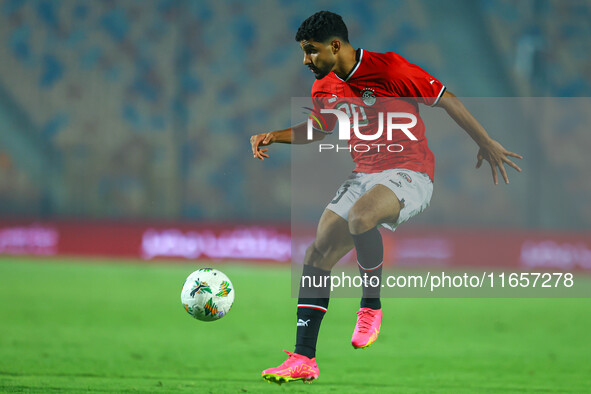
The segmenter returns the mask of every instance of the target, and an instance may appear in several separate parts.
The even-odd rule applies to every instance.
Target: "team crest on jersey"
[[[367,106],[371,106],[375,104],[377,99],[375,93],[372,89],[364,89],[362,92],[362,100]]]
[[[405,179],[407,182],[412,183],[412,178],[407,174],[402,172],[398,172],[397,175],[398,175]]]

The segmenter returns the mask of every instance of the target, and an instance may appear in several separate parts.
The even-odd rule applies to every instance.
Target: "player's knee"
[[[368,231],[378,225],[377,221],[373,218],[368,215],[364,215],[354,212],[350,212],[348,220],[350,234],[360,234]]]

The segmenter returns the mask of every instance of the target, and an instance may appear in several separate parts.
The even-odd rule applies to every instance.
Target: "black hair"
[[[330,38],[337,37],[347,43],[348,43],[348,30],[340,15],[327,11],[319,11],[302,22],[295,36],[295,40],[299,42],[303,40],[314,40],[320,42],[324,42]]]

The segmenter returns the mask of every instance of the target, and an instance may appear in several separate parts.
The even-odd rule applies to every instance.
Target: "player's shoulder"
[[[366,67],[364,72],[369,72],[372,76],[372,78],[388,80],[394,80],[398,79],[402,76],[409,65],[409,62],[401,55],[395,52],[373,52],[364,50],[362,59]]]
[[[399,67],[404,66],[409,64],[408,60],[399,54],[395,52],[376,52],[364,51],[364,58],[366,58],[367,63],[371,66],[382,68],[385,70],[392,71]]]

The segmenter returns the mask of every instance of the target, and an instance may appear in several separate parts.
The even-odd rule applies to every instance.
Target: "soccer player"
[[[379,226],[392,230],[429,206],[433,188],[434,160],[424,135],[424,125],[419,115],[418,103],[443,108],[451,117],[478,145],[477,168],[486,160],[490,165],[494,183],[498,184],[498,171],[509,184],[505,164],[518,171],[522,170],[508,157],[523,158],[492,139],[456,96],[449,91],[440,81],[416,65],[412,64],[396,53],[377,53],[355,48],[349,43],[347,27],[339,15],[321,10],[302,22],[295,37],[304,53],[304,63],[316,76],[311,93],[318,114],[318,101],[323,101],[323,108],[341,109],[350,116],[356,108],[347,107],[346,100],[358,97],[361,105],[368,108],[381,98],[414,98],[402,100],[405,111],[416,116],[416,124],[407,131],[416,139],[411,140],[399,131],[396,138],[405,139],[403,154],[390,152],[384,149],[378,150],[377,145],[395,142],[386,140],[386,133],[373,142],[370,150],[350,151],[356,166],[354,172],[338,191],[336,196],[327,206],[320,219],[315,240],[306,252],[302,276],[319,279],[328,276],[334,265],[354,247],[356,250],[360,276],[381,280],[383,247]],[[296,348],[280,366],[262,371],[263,378],[278,383],[300,380],[310,382],[318,377],[319,371],[315,358],[316,344],[322,319],[328,308],[330,288],[318,288],[314,294],[304,287],[301,281],[297,310]],[[371,286],[368,279],[364,284],[356,324],[351,341],[355,349],[369,347],[378,337],[382,316],[380,297],[380,286]],[[267,146],[273,143],[308,143],[306,122],[287,129],[254,135],[250,139],[254,158],[262,160],[269,157]],[[314,128],[313,141],[325,138],[325,133]],[[367,142],[352,134],[349,144]],[[367,116],[369,124],[376,123],[376,117]]]

